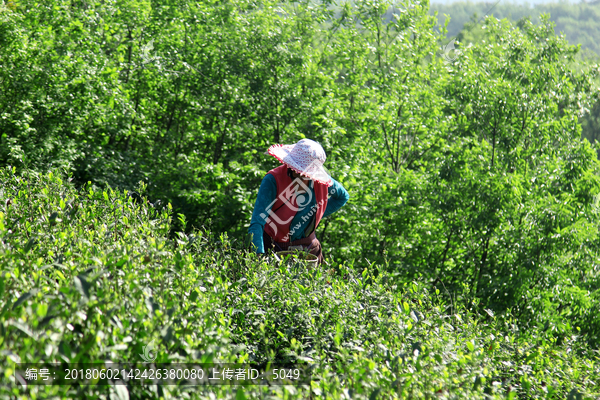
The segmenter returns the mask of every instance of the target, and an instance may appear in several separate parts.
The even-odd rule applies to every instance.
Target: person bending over
[[[318,264],[322,263],[324,258],[321,245],[316,236],[315,231],[321,220],[340,209],[349,199],[349,194],[341,184],[329,176],[323,167],[326,157],[325,150],[316,142],[309,139],[302,139],[295,144],[289,145],[275,144],[266,151],[283,164],[269,171],[261,182],[248,231],[252,238],[252,243],[257,253],[274,252],[297,249],[305,250],[318,257]]]

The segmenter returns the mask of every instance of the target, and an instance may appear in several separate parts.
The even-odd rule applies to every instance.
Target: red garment
[[[310,204],[311,190],[299,179],[292,180],[287,173],[287,164],[282,165],[267,172],[273,175],[276,181],[277,191],[277,196],[274,203],[267,209],[269,214],[263,231],[277,242],[290,242],[290,225],[297,212]],[[325,211],[327,204],[328,189],[326,185],[313,181],[314,185],[314,194],[316,198],[316,210],[310,210],[307,216],[315,215],[315,230],[318,225]],[[308,191],[301,204],[297,204],[296,191],[300,190]]]

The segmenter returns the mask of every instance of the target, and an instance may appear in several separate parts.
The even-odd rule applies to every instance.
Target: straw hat
[[[303,139],[292,145],[284,145],[278,144],[270,146],[267,152],[296,172],[303,176],[307,177],[328,187],[334,184],[322,165],[326,159],[326,155],[321,145],[314,141],[309,139]]]

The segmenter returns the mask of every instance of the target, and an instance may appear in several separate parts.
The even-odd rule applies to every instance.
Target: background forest
[[[598,20],[599,5],[538,5],[552,15],[527,18],[524,9],[497,6],[493,14],[511,19],[470,17],[487,6],[476,4],[437,5],[437,18],[427,2],[365,0],[359,2],[303,1],[51,0],[40,3],[24,0],[0,2],[0,231],[2,356],[14,363],[47,357],[70,361],[106,357],[138,357],[146,338],[161,337],[163,359],[176,352],[187,360],[201,357],[189,348],[202,348],[203,359],[292,359],[315,361],[319,382],[312,394],[342,398],[444,397],[451,398],[593,398],[598,395],[600,324],[600,166],[597,155],[600,120],[599,68],[594,57],[600,33],[595,26],[575,34],[570,20]],[[350,201],[317,228],[332,276],[321,270],[294,280],[248,251],[247,229],[261,178],[279,162],[264,152],[274,143],[294,143],[305,136],[321,143],[327,154],[326,169],[350,192]],[[169,397],[169,389],[129,389],[109,392],[115,398]],[[101,389],[73,388],[69,397],[103,398]],[[0,392],[7,396],[44,396],[42,392],[21,392],[15,388]],[[14,383],[13,367],[6,366],[2,377]],[[281,397],[305,396],[292,390],[275,393]],[[591,52],[584,55],[574,44],[579,41]],[[225,390],[221,396],[251,396]],[[447,45],[457,35],[456,51]],[[268,304],[264,293],[279,299]],[[567,36],[556,35],[563,25]]]
[[[530,18],[532,22],[539,23],[541,15],[548,14],[551,21],[555,24],[554,29],[557,34],[563,34],[570,44],[581,44],[581,49],[576,58],[578,64],[594,63],[600,61],[600,23],[600,1],[574,3],[560,2],[545,4],[537,4],[532,6],[513,3],[497,2],[455,2],[448,4],[442,4],[436,3],[431,5],[430,14],[437,14],[439,23],[444,25],[445,19],[449,18],[447,37],[448,41],[454,38],[458,41],[467,45],[484,39],[482,28],[485,16],[490,15],[500,19],[507,18],[516,24],[525,19]],[[580,120],[583,129],[582,136],[593,143],[600,139],[600,104],[596,103]]]
[[[551,19],[555,24],[555,32],[558,34],[562,32],[571,44],[581,44],[582,49],[586,49],[596,54],[600,54],[600,44],[597,40],[600,36],[600,28],[596,22],[600,16],[600,1],[570,3],[564,2],[555,2],[548,4],[537,4],[532,6],[506,2],[460,2],[441,4],[435,3],[431,5],[430,11],[432,15],[437,12],[438,18],[442,24],[447,14],[451,19],[448,25],[448,35],[453,38],[460,33],[468,22],[469,23],[475,14],[476,21],[488,15],[492,15],[500,19],[506,18],[516,22],[524,18],[530,17],[533,23],[539,23],[541,14],[549,14]]]

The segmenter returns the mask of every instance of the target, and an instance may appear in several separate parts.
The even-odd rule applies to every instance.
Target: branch
[[[387,137],[387,133],[384,122],[381,123],[384,135],[384,138],[386,146],[387,149],[390,154],[392,161],[392,165],[394,169],[395,172],[396,170],[397,161],[394,158],[394,156],[392,151],[390,148],[389,143]]]
[[[498,119],[495,119],[494,125],[494,129],[492,134],[492,138],[493,146],[492,151],[491,168],[495,167],[494,166],[495,149],[496,141],[496,136],[498,123]]]

